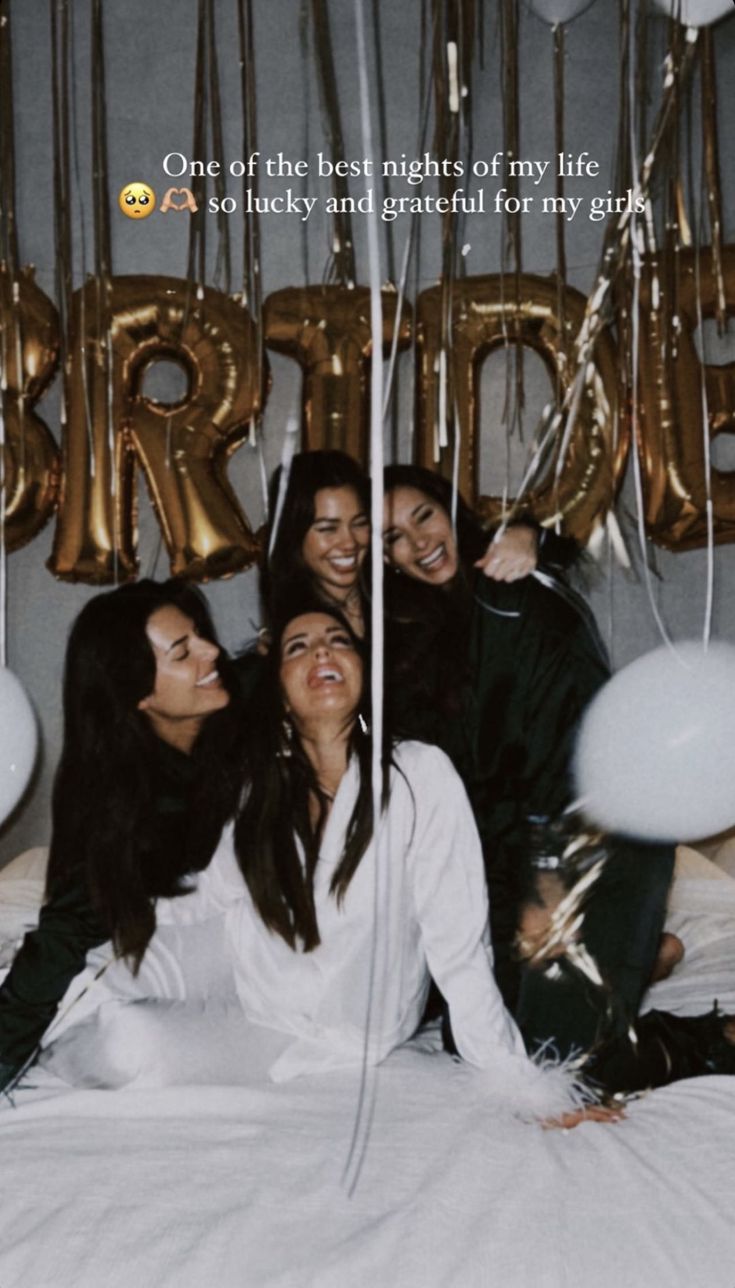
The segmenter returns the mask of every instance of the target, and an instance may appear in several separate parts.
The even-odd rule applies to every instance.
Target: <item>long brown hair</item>
[[[368,516],[370,512],[370,482],[358,461],[338,450],[314,450],[296,454],[292,460],[273,550],[262,570],[261,595],[270,619],[281,619],[295,591],[298,596],[306,585],[313,600],[331,607],[334,601],[329,599],[304,561],[302,552],[305,537],[315,518],[317,493],[322,490],[349,487],[354,491]],[[274,471],[269,490],[269,510],[272,523],[275,516],[281,480],[281,466]]]
[[[447,586],[428,585],[387,565],[384,583],[387,655],[390,660],[387,702],[391,720],[398,733],[424,736],[432,731],[434,716],[454,716],[461,707],[463,687],[469,676],[468,650],[473,603],[472,581],[473,565],[486,548],[488,538],[475,515],[458,494],[455,527],[459,560],[458,572]],[[436,472],[412,465],[390,465],[384,472],[385,497],[402,486],[421,492],[450,517],[452,508],[452,485]]]
[[[155,898],[181,895],[184,876],[207,866],[222,827],[234,810],[242,774],[241,751],[243,721],[236,686],[225,653],[220,653],[217,665],[231,699],[229,706],[208,716],[188,760],[161,742],[138,704],[155,686],[156,661],[145,629],[150,617],[160,608],[172,604],[191,617],[200,636],[217,643],[204,597],[183,582],[142,580],[93,597],[80,612],[71,631],[65,659],[63,746],[52,795],[52,834],[46,892],[52,896],[72,882],[81,882],[117,950],[137,967],[155,928]],[[191,774],[191,790],[181,790],[182,803],[158,800],[162,789],[168,796],[171,764],[177,774],[179,759]]]
[[[363,686],[358,710],[364,720],[355,719],[347,746],[348,757],[357,759],[359,778],[357,799],[348,824],[343,852],[329,889],[338,902],[345,897],[351,880],[372,839],[374,825],[371,780],[372,742],[366,719],[369,709],[364,646],[339,612],[314,601],[295,603],[275,624],[263,682],[259,689],[256,709],[251,709],[251,728],[258,733],[249,764],[245,798],[235,823],[235,847],[238,861],[254,903],[266,925],[296,949],[298,941],[306,952],[321,943],[314,900],[314,877],[328,802],[295,730],[289,739],[284,732],[285,710],[280,682],[281,642],[287,626],[295,618],[309,612],[329,613],[348,634],[363,663]],[[383,809],[388,802],[391,741],[386,733],[384,748]],[[319,814],[314,822],[310,809],[310,798],[319,801]],[[304,863],[299,853],[296,837],[303,848]]]

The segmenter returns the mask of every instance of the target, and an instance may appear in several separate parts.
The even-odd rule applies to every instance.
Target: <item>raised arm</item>
[[[550,530],[528,521],[520,521],[498,531],[492,538],[484,555],[474,564],[487,577],[497,581],[510,582],[523,579],[538,569],[552,573],[567,570],[580,556],[580,547],[573,538],[561,536]]]

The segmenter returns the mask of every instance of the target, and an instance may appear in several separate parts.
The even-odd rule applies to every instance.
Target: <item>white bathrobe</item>
[[[518,1029],[505,1008],[494,979],[488,929],[488,905],[480,841],[465,790],[449,759],[436,747],[405,741],[394,752],[390,799],[378,838],[368,846],[341,902],[330,891],[330,881],[340,861],[358,789],[358,765],[353,758],[337,792],[326,826],[314,877],[314,897],[321,942],[312,952],[295,951],[261,921],[235,859],[232,825],[226,826],[209,868],[197,876],[193,894],[156,904],[158,921],[193,922],[225,912],[226,942],[242,1007],[251,1023],[278,1031],[286,1037],[285,1047],[268,1072],[276,1080],[353,1065],[378,1062],[415,1033],[424,1010],[431,973],[448,1003],[455,1042],[463,1058],[474,1065],[540,1090],[540,1071],[527,1059]]]

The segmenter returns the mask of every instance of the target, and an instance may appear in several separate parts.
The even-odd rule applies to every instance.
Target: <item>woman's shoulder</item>
[[[449,757],[436,744],[412,739],[398,741],[393,750],[393,760],[399,770],[409,779],[412,786],[417,782],[423,785],[446,780],[447,776],[456,777],[456,771]]]
[[[497,623],[517,623],[524,631],[533,630],[565,636],[578,630],[591,635],[603,656],[605,652],[592,611],[586,601],[562,579],[545,573],[537,573],[512,583],[496,582],[479,573],[474,585],[475,605]]]

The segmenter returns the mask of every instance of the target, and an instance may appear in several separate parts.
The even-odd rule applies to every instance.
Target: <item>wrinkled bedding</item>
[[[495,1288],[735,1288],[735,1079],[715,1077],[692,1080],[653,1092],[629,1106],[627,1120],[615,1125],[586,1124],[568,1133],[519,1122],[489,1096],[480,1074],[418,1040],[391,1057],[368,1084],[366,1110],[375,1091],[374,1111],[358,1176],[353,1161],[345,1176],[360,1095],[360,1075],[340,1073],[257,1087],[204,1086],[112,1091],[70,1090],[41,1069],[0,1113],[0,1288],[218,1288]],[[725,1009],[735,1010],[735,881],[679,880],[668,923],[687,945],[685,964],[649,993],[645,1004],[692,1014],[710,1007],[715,996]]]

